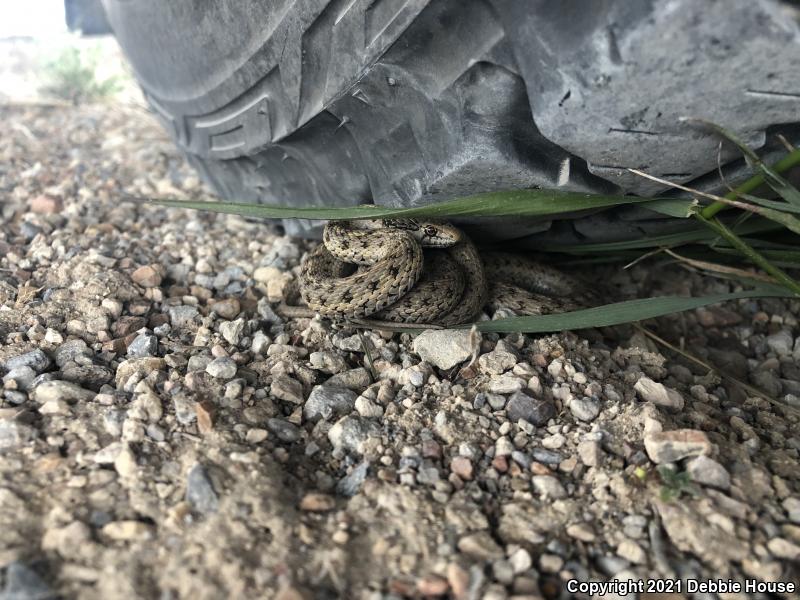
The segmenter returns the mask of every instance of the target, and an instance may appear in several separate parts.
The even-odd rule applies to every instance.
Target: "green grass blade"
[[[694,199],[674,198],[660,198],[641,204],[640,206],[649,210],[672,217],[679,218],[688,218],[696,211],[699,205],[698,201]]]
[[[757,154],[744,143],[740,138],[730,131],[714,123],[700,119],[687,119],[687,121],[698,123],[712,130],[738,147],[750,163],[754,165],[763,177],[765,182],[777,193],[787,201],[795,206],[800,208],[800,191],[779,174],[776,170],[766,165]],[[800,155],[800,150],[795,149],[789,156]]]
[[[551,215],[586,210],[592,210],[625,204],[648,203],[652,199],[630,196],[598,195],[542,189],[527,189],[486,193],[413,208],[393,208],[365,205],[346,207],[313,208],[305,207],[290,207],[232,202],[211,202],[171,199],[153,199],[148,201],[163,206],[200,210],[259,218],[294,218],[335,220],[379,218],[389,217],[398,218],[432,218],[485,216],[502,217]],[[147,201],[132,197],[125,197],[131,200]]]
[[[526,333],[540,333],[608,326],[630,323],[698,308],[712,304],[733,300],[762,297],[794,297],[791,293],[780,287],[764,285],[752,290],[699,297],[679,297],[669,296],[632,300],[566,313],[535,316],[517,317],[478,322],[474,325],[479,331],[486,332],[509,333],[515,332]],[[460,328],[468,328],[473,325],[465,325]]]

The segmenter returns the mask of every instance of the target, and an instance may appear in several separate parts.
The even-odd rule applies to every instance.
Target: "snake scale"
[[[509,309],[518,314],[540,314],[582,307],[583,287],[573,279],[555,269],[513,254],[500,252],[479,253],[472,241],[462,232],[451,224],[410,219],[374,219],[354,221],[332,221],[325,226],[322,244],[305,257],[300,272],[300,293],[309,308],[323,316],[336,319],[365,318],[396,322],[453,325],[471,321],[484,306]]]

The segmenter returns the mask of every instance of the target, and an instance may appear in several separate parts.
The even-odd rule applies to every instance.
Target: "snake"
[[[584,306],[581,283],[556,269],[514,253],[500,252],[481,253],[465,233],[449,223],[414,219],[369,219],[354,221],[330,221],[324,226],[323,243],[304,257],[299,276],[300,295],[312,311],[331,319],[377,319],[383,321],[448,326],[472,321],[486,305],[493,309],[506,308],[517,314],[542,314]]]

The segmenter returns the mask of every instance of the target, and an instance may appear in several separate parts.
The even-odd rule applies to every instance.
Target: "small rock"
[[[220,333],[225,340],[233,346],[237,346],[241,339],[245,326],[245,320],[242,318],[234,320],[222,322],[219,326]]]
[[[518,359],[516,355],[510,351],[494,349],[494,351],[481,355],[478,360],[478,365],[481,370],[492,375],[499,375],[512,368],[516,365]]]
[[[253,334],[253,338],[251,344],[251,351],[257,355],[264,355],[272,341],[263,331],[259,330]]]
[[[469,589],[470,579],[469,572],[457,563],[451,561],[447,568],[447,580],[452,591],[454,600],[466,600]]]
[[[345,370],[347,367],[347,363],[341,355],[335,352],[327,351],[316,351],[309,354],[309,362],[313,368],[329,374],[335,374]]]
[[[354,390],[362,390],[370,385],[372,381],[369,371],[362,366],[357,368],[338,373],[329,378],[324,385],[335,387],[343,387]]]
[[[3,378],[3,383],[7,385],[9,381],[14,381],[17,389],[20,390],[29,391],[32,387],[37,375],[36,371],[29,366],[22,365],[9,370],[7,374]]]
[[[327,385],[320,385],[313,388],[303,408],[303,414],[306,419],[312,421],[320,419],[326,420],[330,420],[334,417],[349,413],[353,410],[356,400],[356,394],[351,389],[334,387]]]
[[[603,457],[603,451],[599,442],[590,440],[585,440],[578,444],[577,452],[582,462],[587,466],[593,467],[599,465]]]
[[[436,575],[428,575],[418,580],[416,586],[419,593],[426,597],[439,597],[445,595],[448,591],[450,587],[446,579]]]
[[[270,387],[270,393],[277,398],[295,404],[302,404],[304,400],[303,389],[302,384],[298,381],[286,375],[279,375],[274,378]]]
[[[140,521],[130,520],[123,520],[121,521],[113,521],[107,524],[102,527],[102,534],[116,541],[141,541],[153,538],[153,526]]]
[[[40,214],[55,214],[60,213],[63,209],[63,202],[60,198],[56,198],[42,194],[36,196],[29,201],[29,207],[32,212]]]
[[[667,387],[647,377],[641,377],[634,386],[635,390],[643,400],[652,402],[658,406],[678,411],[684,409],[684,400],[682,395],[677,391]]]
[[[686,465],[687,470],[692,480],[701,484],[725,490],[729,489],[731,484],[731,479],[727,470],[718,462],[706,456],[702,455],[689,460]]]
[[[516,423],[521,419],[530,423],[536,426],[544,426],[555,414],[555,406],[550,402],[534,398],[522,392],[516,392],[510,398],[505,407],[508,418],[512,423]]]
[[[12,562],[6,567],[5,574],[5,585],[0,595],[3,600],[49,600],[60,597],[36,572],[21,563],[16,562]]]
[[[495,445],[495,456],[510,456],[515,449],[509,438],[505,436],[501,436],[496,440]]]
[[[161,370],[165,368],[165,362],[163,358],[149,357],[142,358],[130,358],[120,363],[117,369],[115,377],[115,382],[118,389],[128,383],[132,376],[137,375],[143,379],[151,373]]]
[[[156,336],[144,333],[142,333],[135,338],[130,344],[127,349],[127,355],[131,357],[137,358],[154,356],[156,354],[158,347],[158,340]]]
[[[384,413],[383,407],[363,396],[358,396],[355,401],[355,408],[359,415],[366,418],[381,418]]]
[[[38,409],[38,413],[45,415],[65,415],[70,413],[69,404],[63,400],[57,399],[51,399],[41,405]]]
[[[181,305],[177,306],[171,306],[168,310],[171,325],[175,328],[181,328],[193,324],[194,320],[198,317],[199,313],[197,307],[186,305]]]
[[[185,498],[189,505],[198,513],[205,514],[216,512],[218,510],[219,500],[218,496],[211,482],[203,465],[196,463],[189,471],[187,478],[186,491]]]
[[[329,440],[335,449],[347,452],[352,452],[358,454],[363,454],[370,437],[378,437],[380,432],[379,428],[374,421],[357,416],[351,415],[342,418],[333,425],[328,433]]]
[[[267,422],[267,428],[277,435],[278,439],[286,443],[292,443],[302,439],[301,430],[293,424],[283,419],[277,418],[270,418]]]
[[[784,500],[782,505],[788,516],[789,520],[796,524],[800,524],[800,498],[796,497],[789,497]]]
[[[481,531],[461,537],[458,541],[457,546],[459,551],[476,560],[482,560],[489,561],[501,559],[504,555],[502,550],[492,537],[485,531]]]
[[[452,459],[450,466],[451,471],[457,475],[463,480],[469,481],[473,478],[474,471],[472,461],[468,458],[461,456],[457,456]]]
[[[426,330],[414,339],[413,350],[423,360],[445,370],[449,369],[471,357],[473,352],[473,336],[469,330]]]
[[[657,464],[677,461],[689,457],[710,453],[712,445],[703,431],[688,429],[681,429],[664,432],[651,432],[646,434],[644,438],[644,445],[650,459]]]
[[[336,493],[341,496],[347,497],[351,497],[356,495],[365,481],[369,471],[369,461],[364,460],[347,475],[340,480],[336,486]]]
[[[591,526],[587,523],[576,523],[566,527],[566,534],[573,538],[587,543],[595,540],[595,533]]]
[[[37,348],[29,352],[9,358],[0,363],[3,369],[10,371],[19,367],[29,367],[34,370],[37,374],[46,370],[51,365],[51,360],[42,350]]]
[[[70,402],[85,402],[90,401],[94,398],[96,394],[90,390],[85,389],[75,383],[59,380],[51,380],[42,383],[35,387],[32,395],[35,400],[42,404],[53,401]]]
[[[327,494],[316,492],[311,492],[304,495],[300,502],[299,506],[300,510],[310,512],[326,512],[334,509],[336,503],[334,498]]]
[[[137,284],[147,288],[152,288],[157,287],[161,284],[162,276],[158,268],[152,265],[146,265],[136,269],[131,275],[131,279]]]
[[[567,492],[556,476],[546,475],[534,475],[531,479],[534,489],[541,495],[548,499],[561,499],[567,497]]]
[[[785,539],[784,538],[774,537],[767,542],[767,548],[771,554],[777,558],[793,561],[800,559],[800,546]]]
[[[633,540],[625,539],[617,547],[617,555],[630,562],[636,564],[647,564],[647,554],[641,546]]]
[[[526,386],[526,381],[514,375],[501,375],[499,376],[493,377],[489,383],[488,390],[490,392],[498,394],[511,394],[521,390]]]
[[[599,402],[588,397],[573,397],[569,402],[569,407],[570,411],[575,418],[582,421],[591,422],[600,414],[600,406]]]
[[[529,552],[523,548],[519,548],[511,554],[508,559],[515,574],[523,573],[532,567],[532,558]]]
[[[211,309],[223,319],[232,320],[240,313],[241,309],[240,302],[235,298],[227,298],[215,302],[211,305]]]
[[[122,444],[113,462],[115,469],[120,476],[127,478],[133,478],[138,472],[138,465],[136,457],[132,450],[128,444]]]
[[[235,361],[228,357],[219,357],[210,362],[205,369],[208,374],[215,378],[227,380],[234,378],[236,376],[237,368]]]
[[[793,339],[791,333],[786,330],[782,330],[767,337],[765,341],[770,350],[780,357],[786,356],[792,354]]]
[[[0,419],[0,452],[6,450],[10,450],[27,445],[30,441],[36,437],[37,433],[35,429],[20,422],[7,419]]]

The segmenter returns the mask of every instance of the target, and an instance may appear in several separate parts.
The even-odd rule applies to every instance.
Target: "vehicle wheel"
[[[598,2],[527,0],[308,0],[239,0],[164,2],[156,0],[104,0],[108,18],[151,106],[202,176],[222,198],[286,205],[348,205],[371,202],[391,206],[410,206],[486,191],[537,186],[581,191],[656,194],[664,189],[627,171],[631,166],[677,182],[693,182],[709,190],[718,187],[716,138],[679,119],[701,117],[729,127],[767,155],[780,150],[772,132],[799,140],[800,27],[796,7],[778,0]],[[536,239],[555,242],[621,240],[684,225],[641,209],[627,208],[601,214],[484,224],[484,234],[505,240],[538,234]],[[739,181],[746,173],[734,149],[725,148],[722,155],[729,183]],[[290,223],[293,234],[309,225]]]

